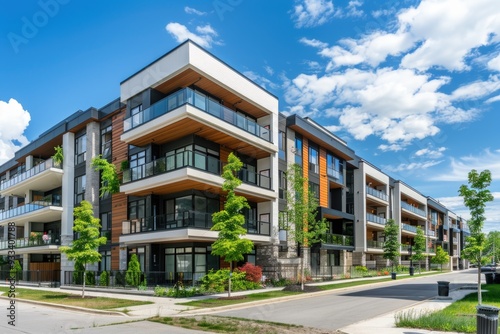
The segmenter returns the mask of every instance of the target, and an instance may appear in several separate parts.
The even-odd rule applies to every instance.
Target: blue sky
[[[500,181],[500,151],[499,128],[500,86],[500,7],[496,0],[353,1],[311,0],[270,1],[254,0],[170,1],[124,1],[30,0],[3,2],[0,18],[0,163],[10,159],[15,151],[61,120],[78,110],[103,106],[119,96],[119,82],[189,38],[267,89],[280,99],[280,111],[311,117],[347,141],[357,154],[381,168],[388,174],[441,201],[458,214],[468,216],[457,193],[458,187],[465,182],[470,169],[491,170],[494,181],[491,188],[496,200],[488,205],[486,231],[500,228]]]

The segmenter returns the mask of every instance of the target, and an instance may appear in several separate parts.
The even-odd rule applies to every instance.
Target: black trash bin
[[[498,334],[498,314],[500,309],[492,306],[484,305],[478,305],[477,308],[477,334]]]
[[[394,281],[396,278],[396,273],[394,272],[391,273],[391,277]]]
[[[494,280],[494,274],[492,273],[485,273],[486,283],[487,284],[493,284]]]
[[[494,283],[496,284],[500,284],[500,273],[494,273]]]
[[[449,295],[449,286],[450,282],[446,281],[438,281],[438,296],[448,297]]]
[[[409,268],[409,275],[412,276],[414,275],[414,267],[412,266],[410,267]]]

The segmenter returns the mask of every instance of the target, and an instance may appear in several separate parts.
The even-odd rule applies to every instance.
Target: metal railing
[[[212,213],[202,212],[189,210],[187,211],[181,211],[171,214],[158,215],[144,218],[125,221],[122,222],[122,235],[139,233],[150,232],[188,228],[211,229],[213,225],[212,218]],[[247,231],[248,234],[264,235],[269,236],[270,234],[270,223],[261,221],[246,220],[243,226]]]
[[[417,232],[417,226],[410,225],[408,224],[402,223],[401,225],[403,230],[415,233]]]
[[[401,204],[402,208],[419,215],[425,217],[426,215],[424,210],[420,209],[409,204],[405,202],[401,202]]]
[[[373,222],[378,224],[385,225],[387,221],[385,218],[377,216],[373,214],[367,213],[366,216],[367,221]]]
[[[435,231],[431,230],[428,230],[427,233],[428,236],[433,236],[433,238],[436,234]]]
[[[225,107],[218,102],[199,92],[188,88],[184,88],[168,96],[154,104],[150,107],[140,112],[129,117],[124,120],[124,130],[125,132],[163,115],[185,104],[188,104],[215,117],[269,142],[272,142],[271,130],[258,124],[254,121],[243,116],[232,110]]]
[[[61,202],[58,200],[56,201],[37,201],[30,203],[11,209],[0,212],[0,221],[18,216],[40,210],[50,206],[61,206]]]
[[[220,175],[222,168],[226,164],[215,158],[195,151],[185,151],[180,153],[172,154],[162,158],[156,159],[146,164],[131,168],[123,171],[123,184],[143,179],[149,177],[166,173],[183,168],[189,167],[201,170],[213,174]],[[241,181],[245,183],[255,185],[262,188],[271,189],[272,181],[270,177],[244,169],[241,169],[238,174]]]
[[[344,182],[344,178],[342,172],[335,169],[331,167],[327,167],[327,172],[328,176],[330,176],[339,181],[339,183],[343,184]]]
[[[366,188],[367,192],[367,194],[369,194],[373,196],[381,199],[385,201],[388,201],[388,195],[381,191],[371,187],[367,186]]]
[[[10,179],[2,181],[0,184],[0,190],[4,190],[14,185],[34,176],[52,167],[61,168],[61,165],[54,163],[52,159],[48,159],[32,168],[18,175],[17,175]]]
[[[384,247],[384,243],[383,241],[371,240],[367,240],[367,248],[373,248],[382,249]]]
[[[8,240],[0,239],[0,250],[7,249],[11,247],[9,246],[13,246],[16,248],[32,247],[36,247],[50,245],[60,245],[60,235],[47,234],[47,237],[42,236],[21,238],[14,239]]]
[[[60,283],[61,270],[30,270],[14,273],[9,270],[0,270],[0,279],[4,282],[8,281],[11,277],[15,279],[16,283],[31,284],[35,284],[40,286],[46,283],[47,284],[53,287],[59,287]]]
[[[337,234],[326,233],[324,237],[322,239],[324,243],[328,244],[344,246],[354,246],[354,238],[353,236]]]

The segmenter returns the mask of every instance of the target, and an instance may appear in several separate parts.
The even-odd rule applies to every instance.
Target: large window
[[[107,271],[108,273],[109,274],[111,270],[111,252],[109,251],[102,251],[104,252],[100,252],[101,256],[101,260],[99,263],[99,271]]]
[[[317,199],[319,199],[320,195],[320,191],[319,184],[315,183],[310,181],[309,184],[309,191],[311,191],[312,195]]]
[[[86,146],[87,142],[87,138],[85,134],[75,139],[75,165],[81,164],[82,163],[86,161],[86,151],[87,147]]]
[[[285,132],[281,131],[279,131],[278,138],[278,142],[279,152],[278,157],[283,160],[286,160],[286,136]]]
[[[111,156],[112,134],[112,126],[110,125],[105,128],[101,129],[101,153],[103,158],[107,158]]]
[[[327,175],[339,181],[339,183],[343,183],[344,179],[343,174],[344,166],[344,162],[335,156],[329,153],[327,155]]]
[[[309,171],[318,174],[319,172],[319,156],[318,149],[312,146],[310,146],[309,149]]]
[[[108,242],[112,241],[111,240],[111,235],[112,213],[110,212],[104,212],[106,213],[101,213],[100,217],[101,221],[100,220],[101,226],[101,236],[105,236],[106,237]]]
[[[214,198],[196,195],[188,195],[166,200],[165,206],[166,208],[166,215],[167,225],[172,228],[179,227],[185,227],[189,226],[203,228],[210,228],[212,225],[211,214],[220,210],[220,202],[218,197]]]
[[[146,151],[142,151],[137,153],[130,156],[129,164],[132,175],[132,180],[141,179],[144,175],[145,166],[146,158]]]
[[[286,199],[286,193],[287,185],[286,172],[280,170],[279,173],[279,198],[282,199]]]
[[[75,203],[73,204],[78,204],[82,201],[83,201],[85,197],[86,179],[86,175],[82,175],[75,178]]]
[[[303,145],[302,138],[296,135],[295,142],[295,163],[296,163],[302,166],[302,153]]]

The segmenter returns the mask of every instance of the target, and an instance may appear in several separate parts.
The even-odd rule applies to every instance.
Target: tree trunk
[[[82,298],[84,298],[85,289],[86,277],[86,265],[84,265],[83,277],[82,292]]]
[[[481,305],[482,303],[481,283],[481,262],[478,262],[477,275],[477,288],[478,300],[478,304]]]
[[[303,292],[304,288],[304,260],[305,262],[304,255],[304,247],[300,246],[302,247],[301,258],[301,271],[300,275],[301,281],[301,289]]]
[[[232,278],[232,260],[230,263],[230,269],[228,285],[228,297],[231,297],[231,288],[232,280],[231,282]]]

